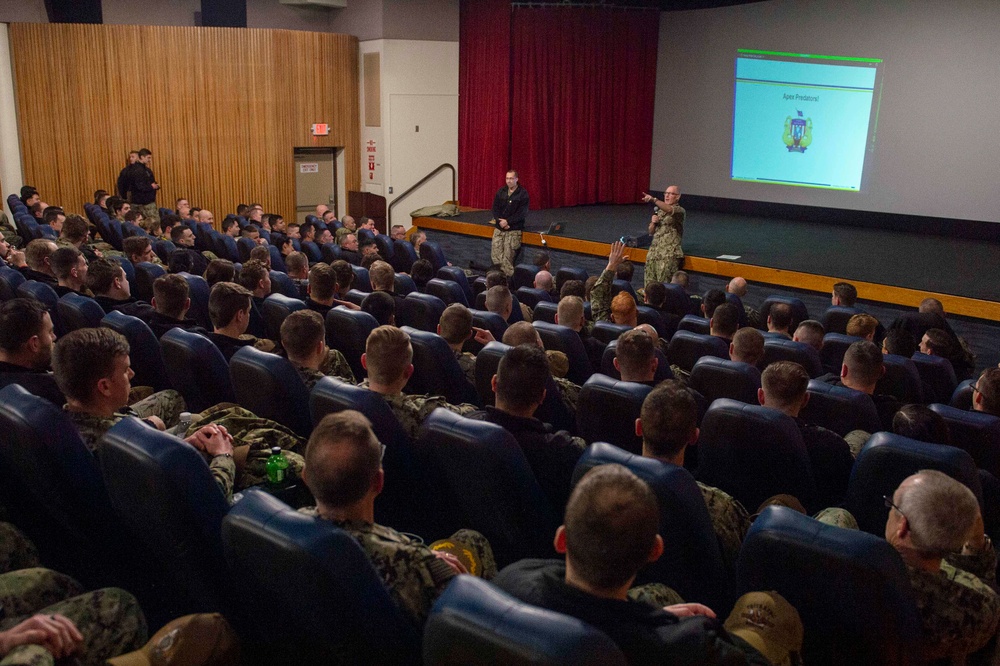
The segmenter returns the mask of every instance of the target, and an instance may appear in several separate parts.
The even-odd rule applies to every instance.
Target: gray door
[[[334,211],[338,210],[337,201],[335,148],[295,148],[294,158],[296,203],[296,220],[301,223],[307,214],[314,214],[317,205],[324,204]]]

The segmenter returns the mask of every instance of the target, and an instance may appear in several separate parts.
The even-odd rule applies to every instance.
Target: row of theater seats
[[[0,459],[8,473],[1,494],[13,517],[39,545],[45,561],[93,585],[120,584],[138,592],[152,618],[213,609],[225,612],[250,646],[269,658],[315,657],[346,649],[361,662],[413,663],[423,654],[428,663],[497,663],[491,658],[525,650],[552,664],[559,653],[581,655],[593,650],[594,663],[617,663],[606,639],[581,623],[524,606],[478,580],[460,578],[436,604],[423,637],[404,621],[354,540],[329,523],[303,516],[260,489],[251,491],[229,508],[198,452],[173,437],[128,418],[106,434],[98,459],[91,457],[63,413],[52,405],[12,385],[0,391],[0,427],[13,435],[0,440]],[[576,468],[575,481],[596,464],[622,463],[651,485],[661,506],[661,533],[667,546],[664,558],[641,573],[641,582],[662,582],[676,588],[687,600],[709,604],[723,617],[738,594],[751,589],[776,589],[799,610],[806,628],[805,656],[809,663],[902,663],[919,640],[919,624],[903,565],[895,551],[881,537],[887,513],[881,498],[917,469],[939,469],[967,484],[984,504],[992,502],[969,455],[955,448],[925,444],[879,432],[859,454],[845,505],[859,519],[860,532],[829,527],[785,508],[770,507],[757,519],[741,551],[735,581],[725,570],[704,501],[689,471],[600,443],[590,446]],[[503,428],[438,410],[427,419],[417,440],[409,445],[384,433],[391,417],[373,421],[386,448],[386,498],[380,498],[378,521],[389,522],[391,512],[409,513],[412,521],[388,523],[418,528],[430,539],[460,527],[476,528],[491,539],[500,567],[525,556],[552,556],[551,537],[559,518],[550,511],[518,445]],[[312,416],[349,407],[385,417],[388,407],[374,393],[325,378],[311,397]]]

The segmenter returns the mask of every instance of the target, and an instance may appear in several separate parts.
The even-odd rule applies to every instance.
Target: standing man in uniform
[[[529,196],[526,190],[518,185],[518,171],[511,170],[506,173],[506,184],[496,194],[492,208],[492,212],[496,228],[493,234],[491,250],[491,259],[494,264],[500,265],[504,274],[511,276],[514,271],[514,258],[521,245],[522,234],[529,203]]]
[[[142,148],[138,153],[138,161],[127,168],[125,183],[129,196],[129,201],[133,204],[133,208],[141,210],[145,219],[158,226],[160,222],[159,213],[156,203],[156,196],[159,186],[151,169],[152,153],[148,148]]]
[[[653,238],[647,256],[645,267],[645,283],[658,282],[669,282],[674,272],[681,267],[683,260],[682,241],[685,216],[685,210],[678,204],[681,195],[678,187],[672,184],[666,190],[662,201],[649,194],[644,194],[642,201],[646,203],[653,203],[657,210],[652,217],[648,230]]]

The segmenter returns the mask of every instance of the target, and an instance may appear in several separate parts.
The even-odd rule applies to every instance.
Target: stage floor
[[[899,303],[898,289],[946,295],[987,303],[965,303],[958,314],[995,320],[1000,309],[993,309],[1000,296],[994,276],[1000,275],[1000,250],[995,243],[867,228],[842,226],[693,210],[688,210],[683,243],[688,268],[708,273],[707,266],[730,263],[737,267],[745,265],[871,284],[862,298]],[[559,239],[586,241],[577,251],[589,254],[607,250],[591,244],[608,244],[623,235],[638,236],[644,233],[653,209],[649,204],[628,205],[599,205],[530,211],[526,232],[544,232],[552,222],[563,222],[565,231],[547,237],[552,245]],[[432,219],[488,227],[474,230],[475,235],[487,235],[490,212],[469,210],[456,217]],[[880,298],[877,287],[886,287]]]

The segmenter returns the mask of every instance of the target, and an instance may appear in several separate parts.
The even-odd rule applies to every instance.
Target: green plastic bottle
[[[286,471],[289,466],[288,461],[282,453],[281,447],[271,447],[271,454],[266,463],[266,470],[269,483],[273,485],[279,485],[285,482],[286,476]]]

